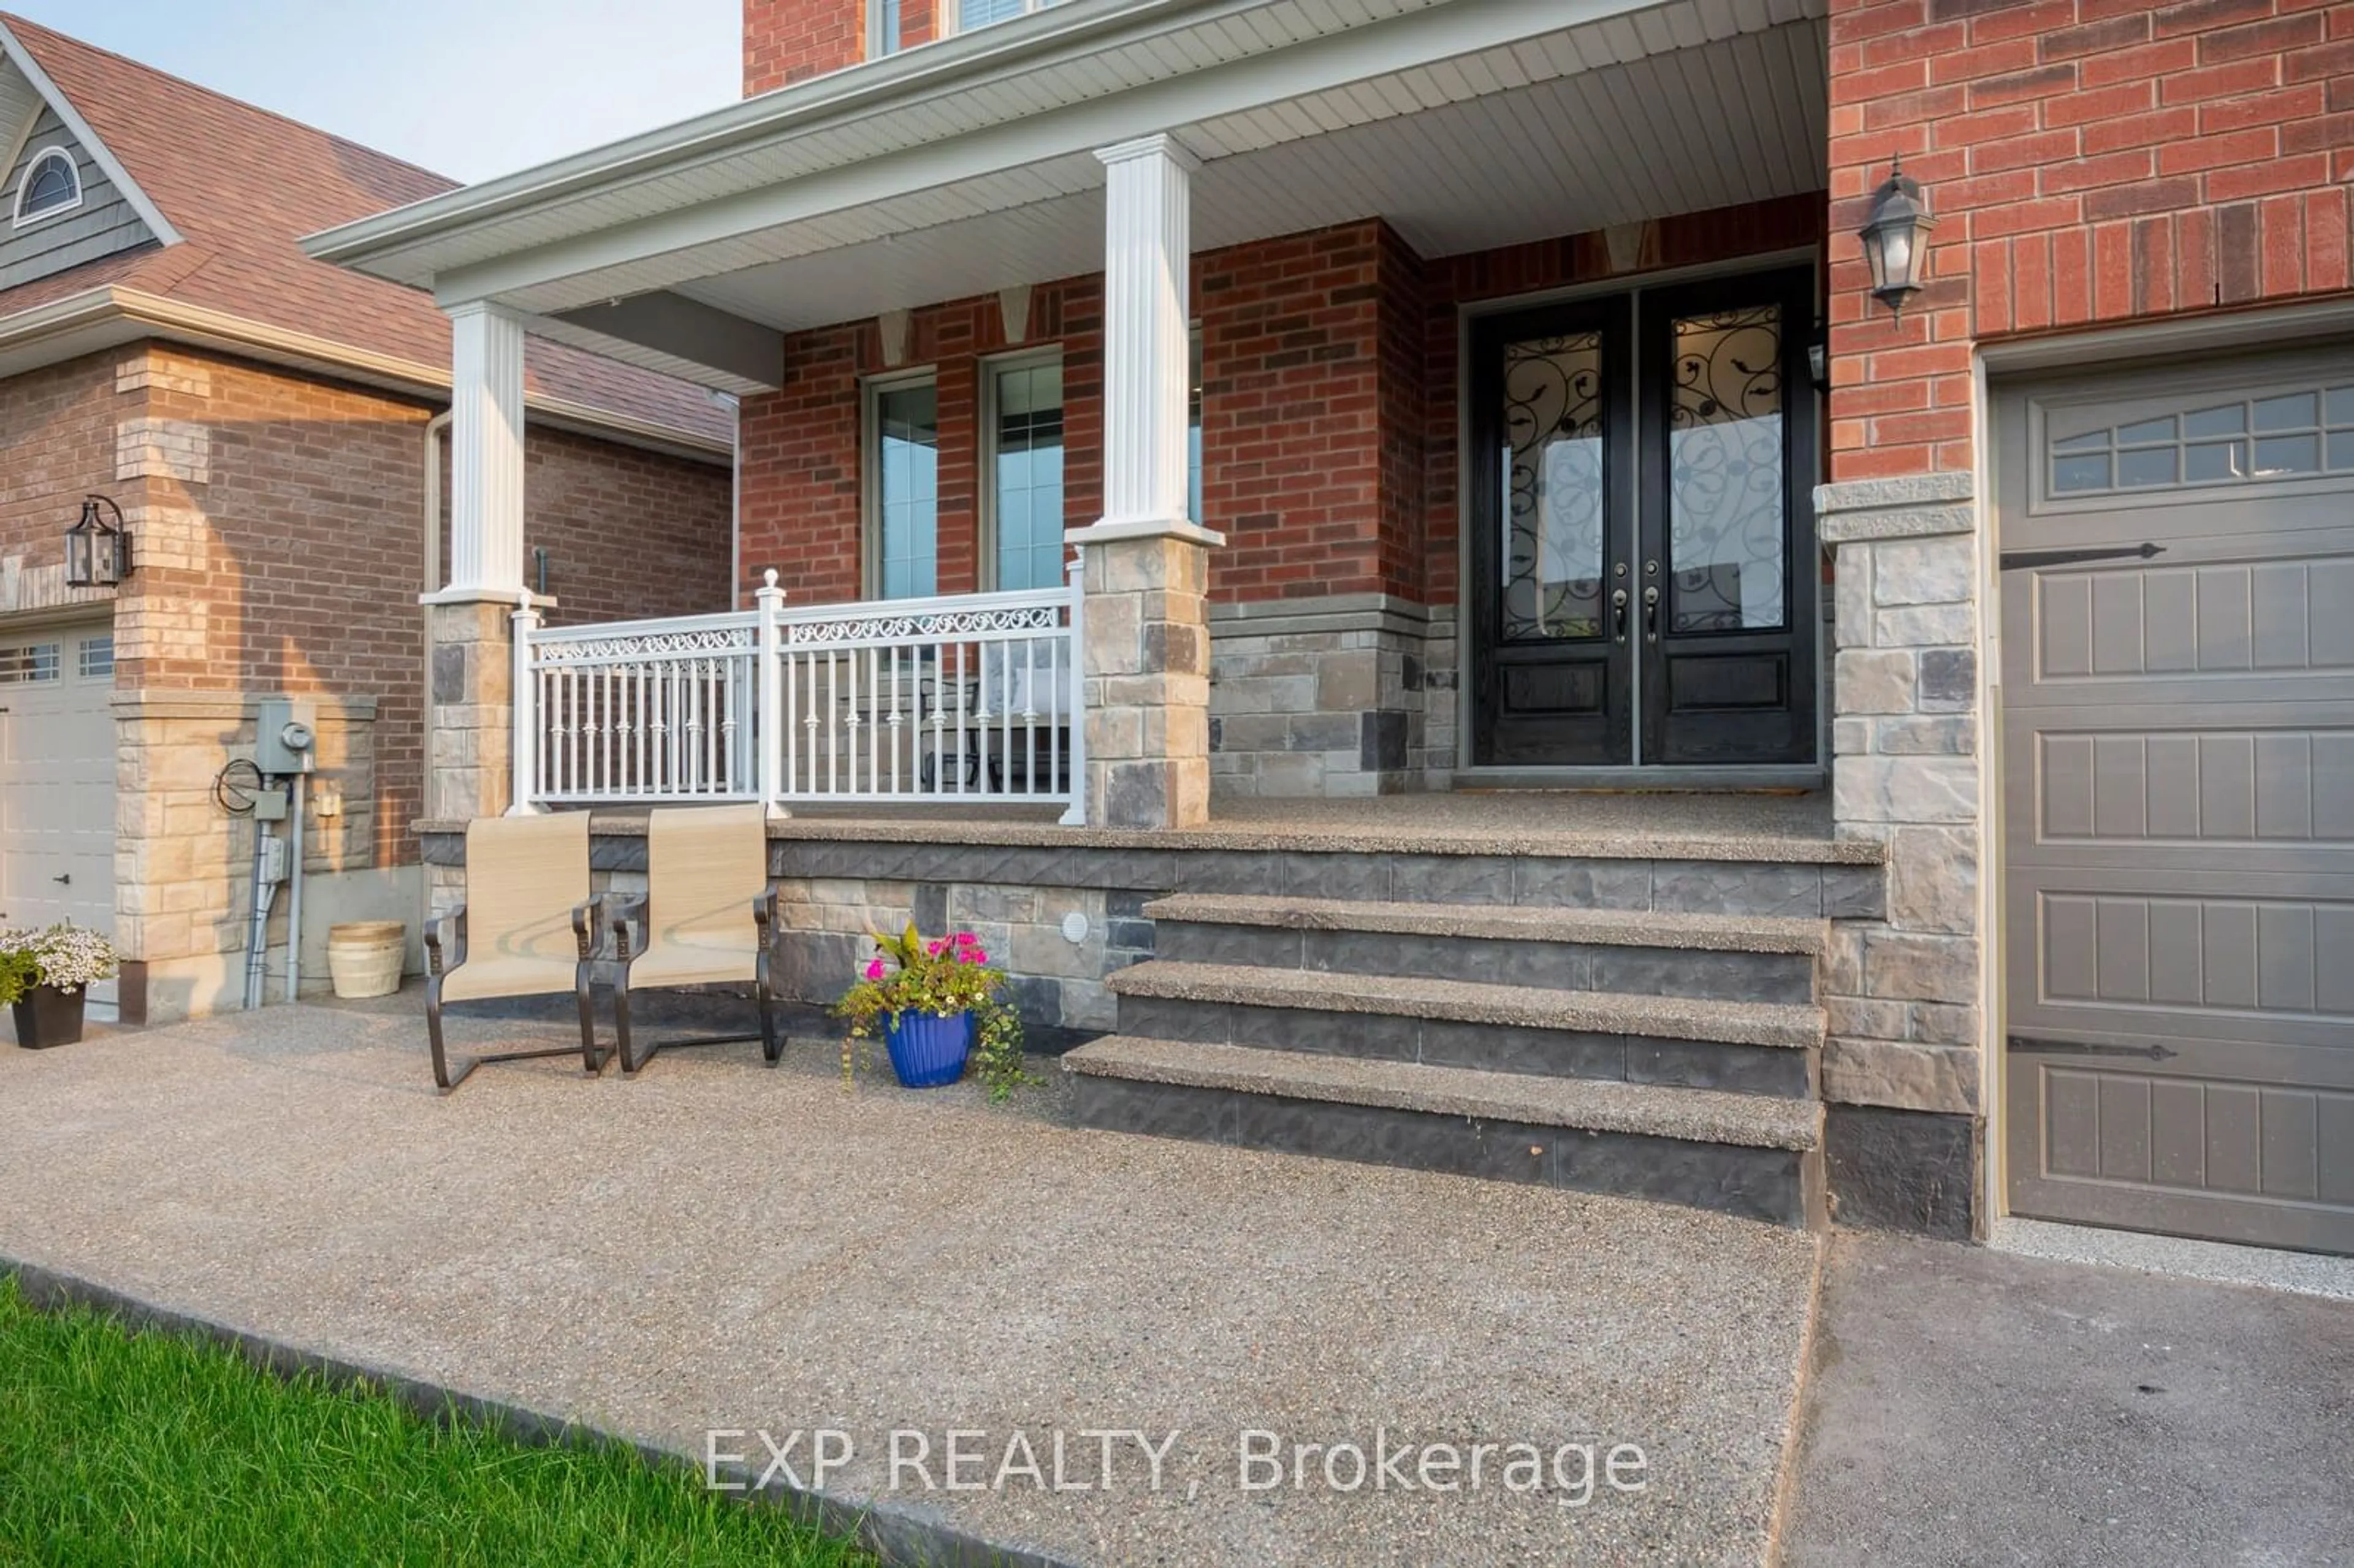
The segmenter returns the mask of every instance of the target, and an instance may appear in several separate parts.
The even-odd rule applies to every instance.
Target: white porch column
[[[524,331],[519,316],[482,301],[449,308],[452,330],[451,528],[449,584],[441,599],[495,597],[510,604],[524,588],[525,452]]]
[[[1108,170],[1103,373],[1105,515],[1069,538],[1084,547],[1084,757],[1088,822],[1109,828],[1179,828],[1205,822],[1209,806],[1207,550],[1224,540],[1186,515],[1189,347],[1190,179],[1198,163],[1166,135],[1153,135],[1097,151]]]
[[[452,386],[451,429],[451,531],[447,585],[424,595],[430,652],[425,790],[426,816],[453,821],[530,810],[528,705],[514,703],[523,673],[521,633],[538,620],[525,579],[525,452],[524,333],[520,317],[484,302],[449,307],[452,333]],[[438,873],[433,892],[437,906],[457,895],[455,878]]]
[[[1097,155],[1108,166],[1103,385],[1105,515],[1100,527],[1125,533],[1182,532],[1195,521],[1186,517],[1189,361],[1190,180],[1199,163],[1166,135],[1154,135],[1100,150]]]

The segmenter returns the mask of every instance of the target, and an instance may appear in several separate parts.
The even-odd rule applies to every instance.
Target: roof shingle
[[[0,317],[103,285],[118,285],[427,366],[449,365],[449,322],[427,295],[310,259],[298,247],[302,236],[453,188],[457,183],[384,154],[203,88],[8,14],[0,15],[6,26],[185,241],[113,256],[0,292]],[[719,443],[731,439],[728,414],[698,387],[534,336],[525,349],[528,390]]]

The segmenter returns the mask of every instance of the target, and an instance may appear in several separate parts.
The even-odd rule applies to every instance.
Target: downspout
[[[714,399],[726,398],[731,414],[731,443],[730,561],[726,607],[732,610],[738,608],[743,580],[741,512],[743,470],[742,465],[741,429],[742,420],[741,398],[714,392]]]
[[[452,421],[453,410],[446,409],[428,420],[423,432],[423,532],[422,593],[430,595],[441,587],[442,563],[440,536],[442,523],[440,437]],[[434,645],[431,606],[421,606],[423,662],[420,753],[422,768],[429,771],[431,752],[430,736]],[[419,888],[419,931],[429,930],[434,912],[429,879],[420,867]],[[427,782],[420,777],[421,791]]]

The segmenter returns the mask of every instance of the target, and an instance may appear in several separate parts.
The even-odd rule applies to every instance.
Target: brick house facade
[[[1299,0],[1229,7],[747,1],[744,102],[685,123],[536,209],[530,246],[502,226],[536,187],[520,176],[322,236],[319,255],[414,287],[481,282],[483,307],[522,312],[637,296],[697,325],[612,335],[743,394],[739,599],[771,569],[790,606],[1045,586],[992,519],[1035,496],[1037,366],[1052,366],[1053,510],[1085,561],[1087,822],[1144,832],[1215,829],[1218,801],[1527,789],[1803,793],[1865,876],[1797,874],[1794,906],[1829,921],[1817,980],[1826,1153],[1847,1214],[1969,1232],[2001,1210],[2332,1247],[2354,1233],[2354,1177],[2321,1150],[2346,1099],[2306,1029],[2340,1017],[2318,953],[2352,886],[2323,825],[2350,809],[2318,702],[2349,664],[2326,630],[2344,552],[2317,539],[2354,464],[2349,256],[2354,24],[2344,5],[2228,0],[2126,7],[2094,0],[1696,0],[1569,17],[1461,0],[1370,0],[1344,23]],[[1932,215],[1920,289],[1899,313],[1873,297],[1858,233],[1898,158]],[[2127,757],[2196,756],[2211,822],[2119,817]],[[1108,948],[1071,974],[1087,1027],[1108,1017]],[[2256,927],[2306,959],[2256,974]],[[1775,879],[1723,868],[1701,877],[1726,895]],[[917,908],[909,890],[878,877],[865,902]]]
[[[240,265],[297,269],[293,298],[214,299],[202,342],[174,318],[175,251],[206,245],[204,195],[108,112],[213,119],[227,128],[208,154],[308,182],[312,134],[23,23],[10,23],[10,40],[39,60],[66,103],[90,106],[76,135],[122,143],[123,174],[185,232],[171,247],[129,233],[129,249],[85,260],[24,255],[41,229],[25,225],[1,245],[0,355],[0,648],[111,660],[111,716],[87,714],[113,735],[112,862],[48,861],[38,841],[37,785],[13,778],[3,925],[41,918],[28,898],[53,883],[99,885],[125,966],[118,1001],[125,1018],[161,1020],[238,1005],[247,949],[253,826],[216,801],[215,779],[232,758],[251,757],[258,702],[281,694],[314,704],[320,747],[305,844],[305,990],[323,987],[326,926],[342,918],[401,918],[417,938],[424,881],[414,831],[427,800],[429,653],[422,595],[447,552],[447,390],[433,390],[429,365],[390,367],[436,319],[391,289],[349,292],[351,281],[285,254],[297,233],[351,207],[283,213],[237,236]],[[526,543],[546,551],[554,620],[682,614],[724,594],[731,551],[726,416],[693,389],[595,370],[584,381],[558,356],[543,363],[571,418],[533,424],[525,455],[535,490]],[[119,505],[131,533],[133,569],[117,588],[69,588],[63,582],[64,532],[86,495]],[[92,302],[86,352],[36,336],[44,306]],[[670,570],[615,570],[642,550],[649,518],[662,518]],[[284,899],[270,929],[271,991],[281,982]],[[43,712],[34,754],[66,744]],[[628,417],[649,396],[670,411],[651,421]],[[153,288],[132,301],[108,291],[127,281]],[[12,705],[30,712],[36,687],[18,685]],[[428,550],[428,517],[442,518],[441,538]],[[310,340],[291,353],[286,325]]]

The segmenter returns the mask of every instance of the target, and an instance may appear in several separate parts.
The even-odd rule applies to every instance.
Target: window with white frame
[[[871,475],[871,590],[881,599],[927,598],[938,592],[938,421],[937,385],[930,376],[868,384],[868,471]]]
[[[984,484],[994,537],[994,588],[1003,590],[1051,588],[1062,582],[1064,572],[1064,425],[1062,368],[1059,358],[995,365],[988,371],[987,440],[983,448]]]
[[[955,0],[954,14],[956,31],[966,32],[1046,8],[1057,0]]]
[[[1196,526],[1206,526],[1204,520],[1203,360],[1202,334],[1197,327],[1190,335],[1190,356],[1187,450],[1187,516]]]
[[[27,164],[26,174],[17,189],[13,221],[19,226],[61,214],[79,207],[83,199],[78,168],[70,152],[63,147],[48,147],[36,154]]]
[[[903,0],[868,0],[868,58],[876,58],[897,53],[902,46],[901,35],[904,23]]]

